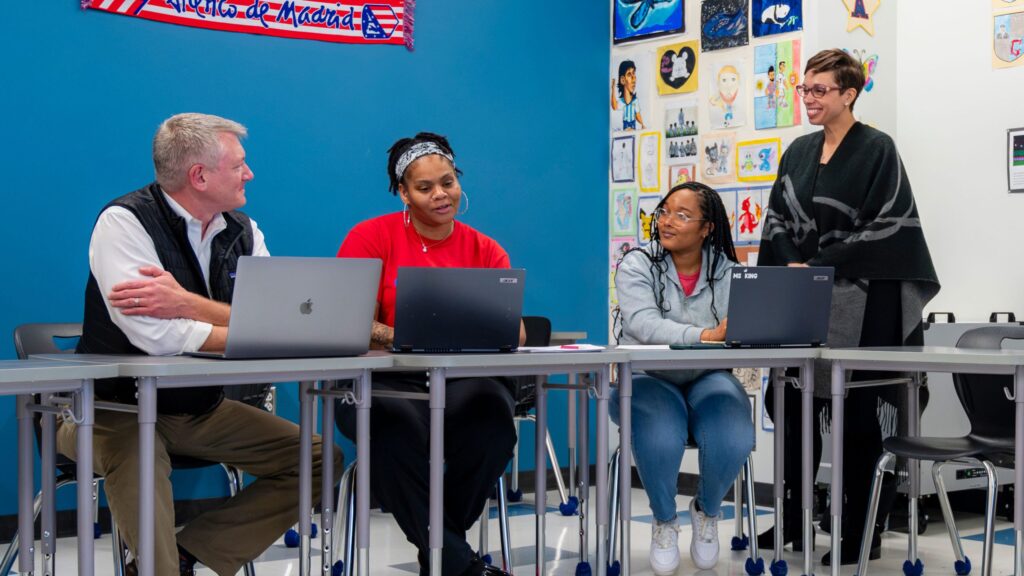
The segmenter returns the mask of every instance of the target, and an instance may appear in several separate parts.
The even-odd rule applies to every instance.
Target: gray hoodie
[[[615,275],[615,282],[622,328],[619,344],[698,344],[702,330],[716,327],[727,316],[731,277],[729,272],[736,264],[722,256],[713,274],[714,290],[709,286],[706,277],[712,259],[706,250],[703,254],[700,276],[692,294],[688,297],[684,294],[671,256],[665,258],[666,271],[657,286],[650,259],[635,250],[624,257]],[[703,371],[681,370],[656,373],[657,377],[682,385],[699,376]],[[655,290],[662,290],[667,312],[659,310],[655,301]],[[718,320],[712,312],[712,294]]]

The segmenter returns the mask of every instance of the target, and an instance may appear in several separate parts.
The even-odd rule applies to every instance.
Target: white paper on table
[[[622,350],[669,350],[671,346],[667,345],[620,345],[615,348]]]
[[[518,348],[518,352],[542,353],[565,352],[593,352],[606,350],[604,346],[593,345],[589,344],[569,344],[565,345],[543,346],[522,346]]]

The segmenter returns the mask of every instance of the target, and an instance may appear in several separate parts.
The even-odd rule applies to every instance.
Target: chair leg
[[[510,533],[507,506],[507,495],[504,476],[503,473],[498,479],[497,487],[498,497],[499,532],[500,534],[503,569],[511,575],[513,572],[511,553]],[[485,518],[485,522],[489,519]]]
[[[864,526],[858,566],[856,573],[859,576],[867,576],[867,566],[869,559],[871,544],[874,533],[874,529],[879,503],[885,468],[896,456],[889,452],[883,452],[876,464],[872,482],[871,495],[868,510],[868,514]],[[840,559],[833,557],[833,562],[839,563]],[[839,526],[833,526],[832,530],[840,530]]]
[[[491,500],[488,498],[485,502],[484,507],[479,520],[479,533],[478,554],[482,559],[489,554],[489,518],[490,504]],[[500,482],[495,484],[495,490],[499,491]]]
[[[955,568],[956,574],[966,574],[970,572],[969,562],[964,553],[960,537],[950,503],[947,490],[945,486],[941,471],[949,462],[941,462],[937,461],[933,463],[931,472],[944,521],[947,529],[956,558]]]
[[[111,532],[112,542],[112,548],[114,572],[114,576],[124,576],[126,563],[125,554],[125,547],[116,523],[112,521],[112,528]]]
[[[609,501],[609,529],[607,546],[609,567],[616,562],[616,553],[618,549],[616,545],[620,530],[619,511],[619,477],[621,448],[616,448],[609,460],[609,469],[608,476],[611,480],[612,484]],[[623,555],[629,551],[622,551]]]
[[[754,479],[753,454],[750,454],[744,466],[745,482],[745,504],[746,506],[750,548],[750,557],[752,561],[756,563],[760,560],[757,539],[758,530],[757,525],[756,503],[754,489]]]
[[[355,474],[357,462],[353,461],[344,472],[339,486],[338,505],[338,513],[335,517],[337,523],[344,521],[344,531],[336,525],[334,532],[336,537],[343,536],[343,547],[342,572],[343,576],[350,576],[354,573],[355,535]]]
[[[548,455],[555,479],[559,495],[560,501],[562,505],[567,505],[569,501],[565,483],[561,472],[555,449],[550,432],[549,430],[546,434],[546,443]]]
[[[993,549],[994,537],[994,525],[996,510],[998,487],[995,466],[987,460],[982,462],[986,470],[987,474],[986,512],[985,521],[985,538],[983,550],[982,567],[982,576],[991,576],[992,572]]]
[[[519,494],[519,444],[518,440],[520,433],[520,422],[528,417],[522,418],[514,418],[514,424],[517,441],[514,445],[513,450],[510,487],[511,493]],[[518,501],[518,498],[513,498],[513,501]]]

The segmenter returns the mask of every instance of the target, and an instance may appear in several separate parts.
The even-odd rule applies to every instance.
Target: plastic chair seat
[[[987,454],[1001,451],[998,445],[982,441],[970,436],[963,437],[890,437],[883,442],[883,447],[887,451],[902,457],[920,460],[940,461],[971,457],[980,458]],[[1009,448],[1012,452],[1012,440]]]

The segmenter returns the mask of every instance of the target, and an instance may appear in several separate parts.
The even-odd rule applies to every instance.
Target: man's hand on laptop
[[[371,339],[370,348],[374,350],[391,350],[393,345],[394,337],[394,329],[378,321],[374,321],[371,331]]]
[[[786,266],[791,267],[809,267],[808,264],[804,263],[790,263]]]
[[[702,331],[700,340],[703,342],[724,342],[727,328],[727,318],[724,318],[718,326],[712,329],[706,329]]]

